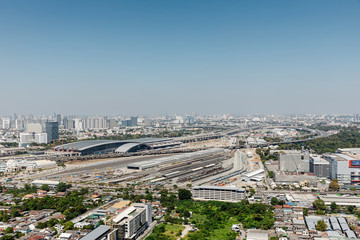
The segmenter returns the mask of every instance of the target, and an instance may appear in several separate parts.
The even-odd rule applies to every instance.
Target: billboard
[[[360,168],[360,160],[349,160],[349,167],[351,167]]]

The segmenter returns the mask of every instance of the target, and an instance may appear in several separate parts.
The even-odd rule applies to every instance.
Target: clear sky
[[[49,0],[2,0],[0,6],[0,115],[12,113],[49,113],[58,112],[66,114],[106,114],[197,113],[205,114],[228,113],[242,114],[253,113],[360,113],[360,0],[238,0],[234,1],[190,0],[134,0],[114,1],[66,0],[61,1]]]

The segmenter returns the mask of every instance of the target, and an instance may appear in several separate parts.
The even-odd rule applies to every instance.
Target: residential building
[[[118,240],[134,240],[144,232],[148,227],[152,220],[151,211],[151,204],[144,204],[138,203],[140,204],[134,204],[130,206],[123,211],[112,220],[114,229],[117,229],[116,236]]]

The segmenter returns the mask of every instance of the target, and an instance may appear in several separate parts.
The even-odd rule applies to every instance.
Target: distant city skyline
[[[254,114],[331,113],[354,114],[359,113],[358,94],[360,87],[360,30],[360,2],[356,0],[344,1],[336,0],[270,1],[266,0],[252,1],[145,1],[20,1],[0,1],[0,87],[0,116],[10,115],[14,113],[47,115],[55,112],[67,115],[143,115],[166,114]]]

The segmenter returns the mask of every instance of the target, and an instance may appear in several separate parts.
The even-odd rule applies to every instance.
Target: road
[[[183,229],[181,236],[177,239],[180,240],[182,237],[184,239],[186,235],[187,235],[191,228],[191,226],[189,225],[184,225],[185,227],[184,231]]]

